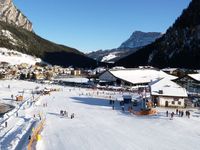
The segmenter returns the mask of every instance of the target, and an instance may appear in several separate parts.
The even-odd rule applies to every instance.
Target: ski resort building
[[[114,69],[108,70],[101,74],[99,77],[100,82],[109,84],[110,85],[127,86],[146,85],[151,82],[159,79],[166,78],[170,80],[176,79],[177,77],[170,75],[160,70],[159,70],[152,68],[135,68],[131,69]]]
[[[189,74],[180,78],[175,79],[174,81],[183,87],[186,88],[187,92],[192,95],[198,95],[199,92],[200,94],[200,74],[198,73],[196,74]]]
[[[162,79],[154,82],[153,84],[153,81],[150,85],[150,92],[152,100],[155,103],[153,104],[157,104],[157,106],[170,107],[185,107],[185,99],[188,97],[186,89],[182,87],[174,82],[167,79]]]

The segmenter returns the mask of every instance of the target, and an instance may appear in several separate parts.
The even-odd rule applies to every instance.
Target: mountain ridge
[[[142,47],[148,44],[153,42],[154,41],[158,38],[162,36],[163,35],[159,32],[150,32],[134,31],[130,37],[117,48],[112,49],[108,50],[100,50],[88,53],[87,56],[88,56],[99,61],[106,62],[114,62],[135,52]]]
[[[129,48],[135,48],[142,47],[149,44],[153,42],[158,38],[162,36],[162,33],[158,32],[146,32],[138,31],[134,31],[130,37],[126,41],[122,43],[118,49]]]
[[[169,67],[176,67],[196,69],[200,68],[200,26],[200,0],[192,0],[189,5],[187,9],[184,9],[180,17],[178,17],[172,26],[168,28],[167,32],[163,36],[152,43],[139,50],[135,53],[128,56],[118,61],[117,61],[115,65],[121,65],[127,67],[135,67],[141,65],[152,65],[160,68]]]

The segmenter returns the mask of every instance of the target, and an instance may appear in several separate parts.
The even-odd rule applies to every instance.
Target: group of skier
[[[185,111],[181,110],[176,109],[176,115],[180,117],[183,117],[184,116],[184,112]],[[190,118],[190,112],[187,110],[185,113],[188,118]],[[175,114],[173,111],[170,115],[171,118],[172,120]],[[166,117],[168,117],[169,115],[168,109],[166,112]]]
[[[65,110],[60,110],[60,115],[63,117],[68,117],[68,112]],[[71,119],[73,119],[75,115],[73,112],[70,116]]]
[[[60,115],[64,117],[64,116],[68,117],[68,112],[65,110],[60,110]]]

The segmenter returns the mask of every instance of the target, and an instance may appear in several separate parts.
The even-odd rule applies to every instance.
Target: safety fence
[[[43,128],[45,123],[45,119],[43,119],[38,125],[35,129],[34,128],[30,139],[27,147],[28,150],[32,150],[33,146],[33,144],[37,141],[41,139],[40,133]]]

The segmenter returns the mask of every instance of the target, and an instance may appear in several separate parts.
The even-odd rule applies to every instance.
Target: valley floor
[[[111,105],[109,105],[109,95],[113,96],[114,92],[109,92],[95,91],[91,89],[85,89],[68,87],[64,87],[53,85],[42,85],[34,83],[22,81],[0,81],[0,95],[1,101],[6,102],[6,97],[9,98],[11,93],[16,94],[23,89],[33,89],[38,86],[43,89],[46,86],[54,87],[60,89],[60,91],[53,92],[49,95],[43,96],[40,97],[36,104],[29,107],[25,104],[19,110],[19,116],[17,117],[10,112],[9,114],[11,118],[7,120],[8,124],[8,128],[4,128],[4,123],[1,124],[0,141],[4,149],[12,149],[17,148],[20,141],[27,144],[27,137],[29,133],[30,126],[37,122],[38,118],[33,118],[33,115],[40,113],[46,119],[44,128],[41,133],[41,140],[37,142],[36,149],[41,150],[55,150],[59,149],[80,150],[139,150],[152,150],[156,149],[169,150],[183,150],[200,149],[199,138],[200,140],[200,111],[196,109],[190,109],[191,114],[191,118],[175,116],[172,121],[171,119],[165,115],[166,109],[164,108],[157,108],[158,114],[151,116],[137,116],[129,113],[128,111],[122,112],[118,102],[115,103],[115,109],[113,110]],[[68,114],[68,117],[60,117],[60,110],[66,110]],[[28,91],[25,95],[27,100],[31,95]],[[75,117],[71,120],[70,115],[74,113]],[[120,97],[120,92],[118,94],[114,99]],[[176,111],[173,109],[168,109],[169,112]],[[42,106],[47,103],[47,108]],[[10,89],[6,88],[9,83]],[[5,117],[1,119],[1,123]]]

